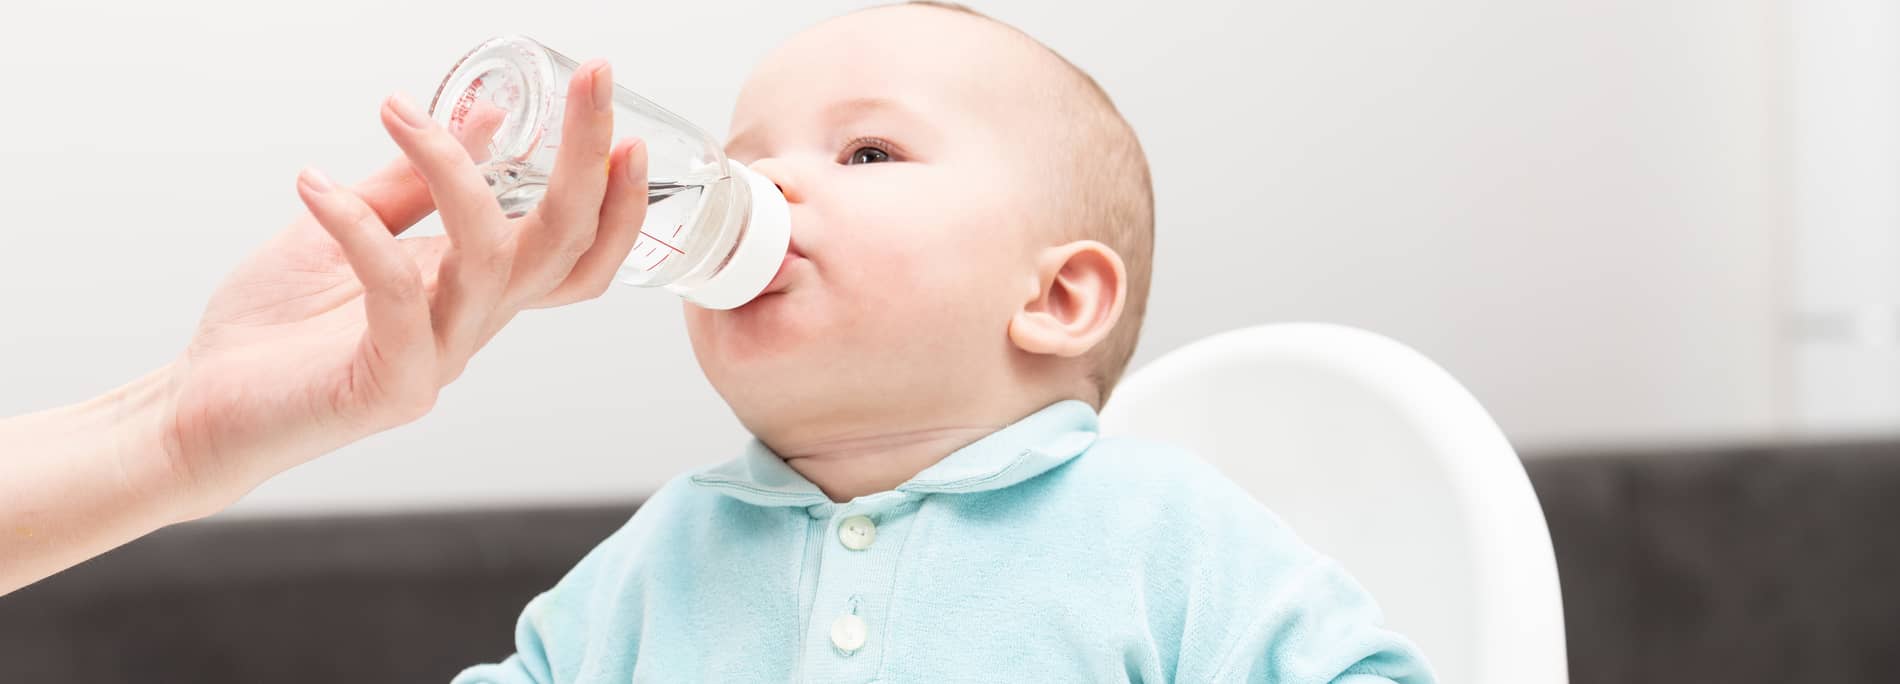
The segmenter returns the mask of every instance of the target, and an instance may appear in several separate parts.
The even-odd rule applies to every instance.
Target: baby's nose
[[[789,165],[782,163],[775,159],[768,158],[757,160],[747,166],[751,170],[763,176],[772,182],[789,203],[798,203],[802,201],[802,196],[798,189],[798,185],[789,170]]]

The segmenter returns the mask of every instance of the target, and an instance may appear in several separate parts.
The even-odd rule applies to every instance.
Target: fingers
[[[597,297],[608,288],[638,238],[648,207],[647,197],[648,161],[646,145],[640,139],[633,139],[616,147],[605,200],[600,212],[597,233],[591,246],[576,262],[564,281],[547,294],[531,303],[530,307],[554,307]]]
[[[421,275],[410,258],[368,204],[348,190],[337,187],[318,170],[309,169],[299,176],[298,193],[312,214],[337,243],[365,289],[366,341],[375,352],[371,357],[383,390],[392,392],[425,391],[433,397],[432,378],[434,339]]]
[[[511,294],[516,302],[533,301],[561,283],[576,262],[593,244],[609,179],[609,160],[613,131],[611,67],[603,60],[592,60],[578,68],[570,82],[561,140],[545,197],[534,211],[539,221],[529,221],[521,236]]]
[[[460,141],[400,96],[394,96],[385,102],[382,118],[386,129],[426,182],[452,246],[440,269],[440,277],[432,303],[434,333],[440,355],[446,358],[464,359],[474,351],[487,319],[506,291],[515,253],[507,232],[510,227],[482,176]],[[455,371],[444,373],[444,383],[459,373],[459,363],[448,363]]]
[[[393,234],[399,235],[435,210],[435,204],[424,179],[407,156],[400,156],[353,187],[353,192],[366,202]],[[505,119],[505,110],[479,102],[461,122],[454,135],[475,162],[485,161],[490,154],[488,143]]]
[[[562,138],[545,196],[528,219],[510,222],[502,213],[474,161],[488,156],[488,141],[502,121],[501,111],[476,108],[452,130],[441,127],[399,96],[389,99],[382,120],[440,213],[451,245],[442,255],[428,299],[436,355],[435,374],[438,386],[457,378],[466,362],[522,304],[534,302],[572,281],[562,296],[568,302],[594,296],[606,287],[637,236],[646,207],[644,146],[629,145],[622,160],[632,160],[638,148],[638,169],[624,168],[615,176],[612,166],[612,80],[606,62],[594,61],[576,70],[569,87]],[[572,279],[570,272],[587,258],[589,278]],[[612,230],[601,232],[602,220],[611,220]],[[393,208],[412,209],[414,197],[401,197],[412,204]],[[390,187],[404,188],[393,179],[384,180]],[[637,170],[637,181],[622,177]]]
[[[383,124],[430,190],[451,240],[464,249],[497,243],[504,230],[504,219],[488,185],[461,143],[405,98],[399,95],[387,98],[382,113]]]
[[[488,160],[492,155],[491,144],[495,133],[506,119],[507,111],[486,101],[478,101],[471,104],[467,114],[451,123],[450,132],[462,145],[472,161],[479,164]]]
[[[434,203],[426,184],[406,157],[399,157],[354,186],[352,191],[363,200],[388,228],[391,234],[399,234],[434,211]]]

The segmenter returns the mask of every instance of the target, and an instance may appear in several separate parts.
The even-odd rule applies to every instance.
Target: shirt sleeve
[[[627,578],[639,576],[641,564],[653,555],[645,551],[657,518],[677,519],[685,476],[668,483],[647,499],[627,523],[587,553],[555,586],[532,599],[521,612],[514,634],[516,652],[501,662],[469,667],[454,679],[451,684],[559,684],[602,677],[604,673],[631,672],[641,647],[639,592],[627,590]]]
[[[515,633],[516,653],[499,663],[476,665],[465,670],[452,680],[452,684],[554,684],[555,680],[547,653],[545,638],[538,619],[545,611],[550,599],[550,593],[543,593],[530,601],[518,621]]]
[[[1408,639],[1383,627],[1381,613],[1370,595],[1333,560],[1317,556],[1269,595],[1249,624],[1236,632],[1223,657],[1215,681],[1291,684],[1435,684],[1435,679],[1421,652]]]

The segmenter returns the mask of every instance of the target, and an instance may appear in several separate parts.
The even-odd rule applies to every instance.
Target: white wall
[[[1432,3],[1315,0],[1265,3],[976,3],[1047,42],[1099,77],[1143,136],[1155,169],[1161,232],[1152,312],[1138,363],[1202,335],[1251,323],[1299,319],[1340,321],[1380,331],[1423,349],[1471,386],[1521,447],[1764,437],[1785,420],[1780,249],[1787,194],[1781,0],[1447,0]],[[0,168],[0,198],[9,214],[0,241],[0,415],[79,400],[157,366],[183,347],[206,296],[225,271],[299,210],[292,179],[304,164],[353,180],[395,154],[375,119],[380,96],[399,89],[424,102],[443,71],[466,47],[491,32],[525,31],[578,58],[611,57],[622,83],[722,132],[732,97],[751,63],[790,32],[859,2],[523,3],[486,0],[437,5],[340,0],[289,12],[277,3],[11,2],[0,57],[0,123],[13,163]],[[291,472],[254,493],[236,512],[414,507],[530,500],[631,498],[687,467],[730,457],[742,436],[693,364],[673,298],[619,287],[600,301],[523,316],[482,353],[429,417]]]
[[[1811,0],[1793,4],[1790,19],[1791,196],[1793,352],[1793,424],[1804,433],[1892,433],[1900,423],[1900,4],[1889,0]]]

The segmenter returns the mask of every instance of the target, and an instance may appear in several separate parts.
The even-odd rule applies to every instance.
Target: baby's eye
[[[889,154],[880,148],[866,146],[856,149],[847,161],[847,165],[878,163],[889,161]]]
[[[882,163],[893,161],[890,147],[881,140],[865,138],[854,141],[845,147],[850,152],[839,162],[846,165],[852,165]]]

